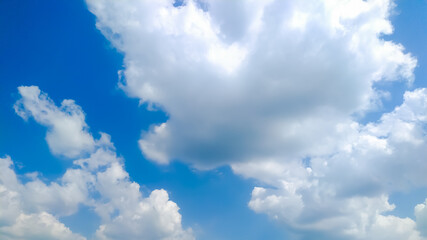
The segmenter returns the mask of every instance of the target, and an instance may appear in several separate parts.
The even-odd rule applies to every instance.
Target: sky
[[[63,0],[23,1],[3,0],[0,4],[0,236],[4,239],[225,239],[314,239],[353,240],[362,239],[427,240],[427,47],[427,0],[384,0],[260,1],[123,1],[105,0],[67,1]]]

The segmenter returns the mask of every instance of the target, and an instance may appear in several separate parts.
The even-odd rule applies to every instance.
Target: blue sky
[[[423,239],[427,238],[426,177],[426,95],[427,61],[426,0],[396,1],[396,8],[388,8],[389,1],[368,1],[366,9],[342,5],[283,3],[255,4],[208,2],[200,5],[190,2],[181,5],[104,1],[0,1],[0,156],[2,160],[0,181],[2,209],[18,209],[9,215],[0,213],[0,234],[7,239],[19,239],[19,231],[28,239],[58,239],[48,228],[58,228],[63,239],[169,239],[391,239],[383,234],[399,226],[407,230],[393,235],[394,239]],[[180,207],[141,213],[141,221],[135,221],[136,230],[116,230],[114,226],[128,226],[127,213],[140,211],[131,204],[115,205],[119,195],[105,193],[98,174],[112,168],[117,162],[130,177],[117,180],[125,190],[135,182],[140,186],[139,202],[151,207],[166,203],[147,200],[155,189],[165,189],[170,201]],[[82,199],[71,203],[66,201],[66,186],[74,184],[62,176],[70,169],[98,178],[95,182],[86,183]],[[113,154],[112,161],[93,169],[78,165],[75,160],[92,157],[98,149]],[[58,109],[64,99],[72,99],[83,111]],[[41,182],[48,194],[44,197],[35,194],[33,182]],[[76,132],[59,127],[65,121],[77,122]],[[395,30],[392,35],[385,35],[384,19],[389,20]],[[44,213],[49,214],[52,226],[38,225]],[[101,132],[110,135],[115,148],[101,141]],[[18,90],[19,86],[36,86],[52,100],[47,100],[36,89]],[[18,223],[21,216],[30,216],[25,232]],[[76,141],[58,148],[63,135]],[[77,142],[85,139],[94,145],[88,150]],[[20,182],[13,186],[6,179],[15,174]],[[339,15],[340,27],[333,25],[333,13]],[[404,50],[395,45],[385,47],[384,41],[402,44]],[[71,155],[69,147],[75,143],[79,153]],[[33,233],[32,226],[36,229],[46,227],[46,232]],[[102,203],[110,206],[114,211],[101,210]],[[135,195],[130,191],[121,194],[125,199]],[[17,198],[7,198],[10,192],[18,192]],[[71,118],[83,112],[85,119]],[[358,216],[360,212],[366,214],[367,222]],[[49,115],[39,109],[48,106]],[[167,229],[166,223],[173,224],[174,230]],[[58,183],[60,187],[56,191],[51,183]],[[178,215],[183,218],[170,223]],[[323,10],[317,15],[319,5]]]

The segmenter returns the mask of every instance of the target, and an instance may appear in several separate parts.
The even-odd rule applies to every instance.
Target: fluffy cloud
[[[18,87],[19,92],[22,97],[14,106],[16,113],[23,118],[26,119],[31,115],[38,123],[48,127],[48,131],[46,137],[48,144],[52,153],[69,157],[77,157],[83,152],[89,152],[93,150],[95,143],[93,138],[88,131],[88,127],[85,121],[85,115],[79,106],[75,104],[73,100],[64,100],[59,108],[49,99],[46,94],[41,94],[39,89],[36,87]]]
[[[83,237],[73,233],[53,216],[45,212],[40,212],[42,213],[28,215],[24,214],[20,214],[16,220],[15,224],[11,226],[2,227],[0,231],[5,240],[28,239],[39,239],[54,240],[58,239],[69,240],[82,240],[87,239]]]
[[[185,1],[184,6],[174,7],[172,1],[147,1],[125,2],[108,0],[96,1],[88,0],[89,9],[97,16],[97,26],[112,43],[125,54],[121,85],[130,96],[135,97],[155,108],[161,108],[169,114],[168,121],[144,133],[140,141],[140,147],[147,158],[160,163],[167,163],[174,158],[190,163],[199,168],[211,168],[219,165],[280,157],[284,160],[331,151],[329,144],[319,146],[319,142],[328,142],[332,130],[352,114],[360,113],[376,106],[381,95],[372,87],[375,82],[405,79],[411,83],[416,62],[399,44],[383,40],[379,36],[392,33],[392,27],[388,19],[393,3],[387,0],[309,1],[237,1],[233,3],[218,1]]]
[[[419,230],[423,235],[423,236],[427,237],[427,198],[425,202],[425,203],[418,204],[415,208],[415,213],[417,225],[417,227]]]
[[[376,82],[404,80],[411,84],[416,60],[399,44],[382,39],[381,35],[390,34],[394,30],[388,18],[395,4],[391,0],[257,1],[185,1],[182,6],[174,6],[172,1],[147,1],[125,2],[109,0],[87,0],[89,8],[97,17],[97,27],[124,55],[125,68],[121,73],[121,87],[132,97],[136,97],[153,109],[160,108],[168,113],[170,119],[145,133],[139,142],[141,150],[147,158],[162,164],[178,159],[201,169],[207,169],[228,163],[239,175],[256,179],[264,185],[253,190],[249,207],[257,212],[265,213],[289,226],[306,238],[311,232],[324,234],[326,239],[422,239],[418,230],[424,222],[387,215],[395,207],[388,202],[389,193],[425,185],[427,164],[425,160],[426,150],[427,89],[419,89],[405,93],[403,104],[374,123],[360,124],[355,117],[380,106],[383,93],[374,87]],[[423,219],[422,205],[418,205],[416,213]]]
[[[271,187],[256,187],[253,191],[249,207],[255,211],[264,213],[299,230],[306,229],[328,232],[339,239],[345,238],[356,239],[424,239],[420,235],[425,227],[423,204],[416,206],[417,223],[408,218],[404,219],[386,214],[395,208],[388,201],[388,193],[424,186],[427,181],[425,173],[427,166],[425,159],[427,146],[427,138],[425,130],[427,122],[427,89],[418,89],[411,92],[405,92],[404,103],[391,112],[383,115],[378,122],[362,125],[355,122],[340,125],[336,130],[336,135],[343,134],[342,140],[336,143],[336,151],[323,155],[313,156],[305,161],[305,167],[298,158],[292,163],[284,163],[279,159],[267,161],[234,164],[233,169],[237,173],[260,180]]]
[[[73,234],[65,225],[60,222],[52,215],[42,210],[33,209],[38,203],[36,199],[34,204],[30,198],[34,197],[38,199],[43,198],[47,199],[52,197],[51,195],[43,197],[43,190],[34,196],[26,195],[28,190],[37,191],[37,188],[27,187],[19,182],[15,173],[11,168],[13,164],[9,156],[5,158],[0,158],[0,233],[1,237],[8,240],[31,239],[50,239],[79,240],[87,239],[77,234]],[[40,207],[44,208],[45,206]]]
[[[59,108],[43,93],[36,86],[19,88],[22,98],[16,105],[17,113],[24,118],[33,117],[36,121],[48,126],[50,136],[57,141],[66,141],[61,143],[47,141],[53,153],[70,157],[74,156],[89,155],[85,158],[75,159],[73,168],[68,169],[64,175],[59,179],[46,184],[35,175],[32,179],[25,183],[20,182],[12,168],[12,160],[8,157],[0,160],[0,234],[8,239],[86,239],[81,236],[73,233],[53,216],[67,216],[75,213],[80,205],[85,205],[94,209],[101,219],[101,224],[95,235],[95,239],[194,239],[191,229],[184,230],[181,225],[181,216],[178,211],[179,207],[173,202],[169,200],[168,193],[164,190],[155,190],[147,197],[142,196],[139,184],[129,180],[129,175],[124,169],[123,160],[117,156],[109,135],[102,133],[100,139],[94,139],[87,130],[83,111],[70,100],[65,100]],[[91,150],[82,147],[78,139],[92,143]],[[64,123],[69,124],[72,131],[66,129]],[[70,138],[77,137],[71,141],[67,140],[68,133]]]
[[[189,232],[183,231],[181,228],[181,216],[178,212],[179,208],[174,202],[168,200],[168,195],[166,191],[162,190],[154,190],[149,197],[144,199],[143,201],[139,201],[137,206],[130,208],[123,206],[123,203],[118,203],[121,214],[107,223],[100,226],[96,233],[97,237],[100,239],[122,239],[125,235],[127,239],[165,239],[163,240],[173,239],[180,240],[193,239]]]

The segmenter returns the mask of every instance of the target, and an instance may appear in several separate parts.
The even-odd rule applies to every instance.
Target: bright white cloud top
[[[102,133],[100,139],[94,139],[90,133],[87,125],[84,120],[84,111],[71,100],[64,100],[59,108],[36,86],[30,87],[18,87],[21,98],[15,105],[16,112],[23,118],[33,117],[38,123],[48,127],[47,141],[53,153],[66,156],[81,156],[73,161],[74,166],[66,171],[64,175],[59,179],[46,184],[34,173],[28,182],[22,183],[12,168],[12,160],[8,157],[0,159],[0,235],[6,240],[31,239],[87,239],[84,237],[73,233],[65,225],[58,221],[58,217],[72,215],[78,210],[79,205],[85,205],[94,209],[101,219],[101,223],[93,239],[194,239],[191,229],[184,230],[181,225],[181,217],[178,206],[173,202],[169,200],[168,193],[164,190],[155,190],[147,197],[142,196],[139,184],[129,180],[128,173],[124,170],[123,159],[117,156],[109,135]]]
[[[96,15],[98,28],[124,55],[124,70],[121,74],[121,87],[132,97],[138,98],[152,108],[159,108],[168,113],[169,119],[143,135],[139,143],[145,157],[160,164],[165,164],[176,158],[201,170],[229,164],[235,172],[249,178],[253,178],[271,187],[255,187],[249,205],[254,211],[267,214],[293,229],[301,232],[303,238],[311,233],[319,233],[326,239],[425,239],[425,204],[416,206],[417,221],[387,214],[395,207],[388,202],[388,196],[392,193],[426,185],[427,155],[426,123],[427,119],[427,89],[419,89],[406,92],[402,105],[383,115],[379,121],[366,124],[359,123],[355,118],[381,106],[382,97],[388,94],[375,88],[375,83],[387,81],[405,81],[410,85],[414,80],[413,71],[418,62],[400,44],[384,40],[381,36],[392,33],[393,28],[389,20],[394,4],[390,0],[254,1],[187,1],[181,6],[175,7],[172,1],[136,1],[88,0],[89,9]]]
[[[123,89],[131,95],[161,108],[169,114],[170,118],[167,122],[144,135],[140,142],[141,149],[148,158],[160,163],[166,163],[173,159],[179,159],[203,168],[255,159],[278,158],[287,159],[329,152],[332,144],[324,144],[338,123],[346,121],[349,115],[372,108],[382,97],[372,86],[377,81],[413,80],[412,70],[416,65],[416,60],[403,52],[403,46],[380,39],[381,34],[391,34],[392,28],[388,18],[392,3],[385,1],[284,1],[242,1],[231,4],[214,1],[206,3],[206,11],[190,0],[182,7],[174,7],[171,1],[149,1],[129,2],[107,1],[88,1],[90,9],[98,18],[98,27],[117,48],[125,53],[123,79]]]

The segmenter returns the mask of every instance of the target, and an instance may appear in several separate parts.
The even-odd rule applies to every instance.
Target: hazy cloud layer
[[[74,160],[74,165],[59,179],[46,184],[38,178],[37,173],[31,175],[29,181],[25,183],[19,181],[16,174],[13,170],[12,160],[8,157],[0,159],[0,234],[8,239],[86,239],[81,236],[73,233],[63,224],[58,221],[57,217],[71,215],[77,212],[80,205],[85,205],[93,209],[101,217],[101,224],[95,234],[94,239],[194,239],[190,229],[184,230],[181,225],[181,217],[178,206],[173,202],[169,200],[168,193],[164,190],[155,190],[148,196],[144,197],[139,190],[139,184],[129,180],[129,176],[123,165],[123,159],[117,156],[109,135],[102,133],[100,139],[93,139],[84,120],[84,114],[80,107],[71,100],[65,100],[59,108],[43,93],[36,86],[18,88],[22,98],[16,104],[17,112],[24,118],[32,117],[41,124],[49,127],[47,138],[49,146],[54,153],[71,157],[86,155],[87,157]],[[93,143],[90,149],[81,147],[81,141]],[[71,129],[65,128],[64,123],[70,124]],[[54,139],[55,143],[49,142],[49,136]],[[74,138],[71,142],[68,138]]]

